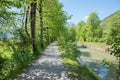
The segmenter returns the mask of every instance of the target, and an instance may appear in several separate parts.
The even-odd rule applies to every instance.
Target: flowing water
[[[106,60],[111,60],[114,64],[116,62],[114,57],[108,56],[110,55],[104,52],[101,52],[99,51],[86,48],[80,48],[80,50],[82,53],[79,57],[78,59],[81,64],[84,65],[88,66],[93,72],[94,70],[94,73],[98,76],[100,80],[118,80],[117,77],[117,75],[116,66],[111,63],[111,66],[109,62],[109,64],[105,63],[105,60],[108,61]],[[104,65],[103,66],[104,63],[106,64]]]

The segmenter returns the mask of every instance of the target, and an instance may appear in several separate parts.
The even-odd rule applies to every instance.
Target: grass
[[[66,52],[64,49],[66,48],[62,49],[60,49],[61,53],[61,56],[63,60],[64,65],[68,68],[69,71],[68,74],[71,80],[98,80],[98,77],[86,66],[82,66],[78,61],[76,57],[74,57],[75,53],[73,54],[69,53],[71,52]],[[68,49],[67,47],[66,49]]]

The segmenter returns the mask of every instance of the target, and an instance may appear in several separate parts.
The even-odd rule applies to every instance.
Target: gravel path
[[[14,80],[70,80],[67,76],[67,70],[62,63],[62,58],[61,60],[60,54],[58,48],[56,44],[56,42],[55,42],[53,43],[52,43],[48,46],[44,52],[44,53],[36,62],[32,63],[32,67],[31,65],[26,71],[25,69],[25,72],[18,76],[18,78]]]

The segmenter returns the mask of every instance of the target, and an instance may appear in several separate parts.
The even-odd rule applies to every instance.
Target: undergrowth
[[[71,80],[98,80],[98,78],[87,66],[83,66],[78,62],[77,58],[80,54],[80,52],[77,48],[77,46],[75,42],[69,41],[65,41],[65,39],[61,38],[63,39],[59,39],[58,41],[58,45],[61,52],[61,56],[63,60],[64,65],[69,69],[69,70],[68,74]]]
[[[18,44],[14,44],[12,41],[8,42],[7,42],[3,44],[1,41],[0,46],[4,46],[2,47],[0,47],[1,51],[0,52],[0,80],[12,80],[24,71],[24,69],[26,69],[29,65],[30,64],[39,57],[42,53],[41,52],[45,49],[39,49],[38,53],[36,54],[32,52],[31,46],[32,45],[23,43]],[[8,57],[6,56],[11,55]]]

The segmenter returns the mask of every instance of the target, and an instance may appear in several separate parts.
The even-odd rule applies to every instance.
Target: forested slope
[[[119,19],[120,14],[120,10],[119,10],[115,12],[114,13],[107,17],[102,20],[100,25],[104,28],[105,32],[106,30],[110,30],[111,27],[109,26],[110,22],[111,19],[115,17],[118,17]]]

